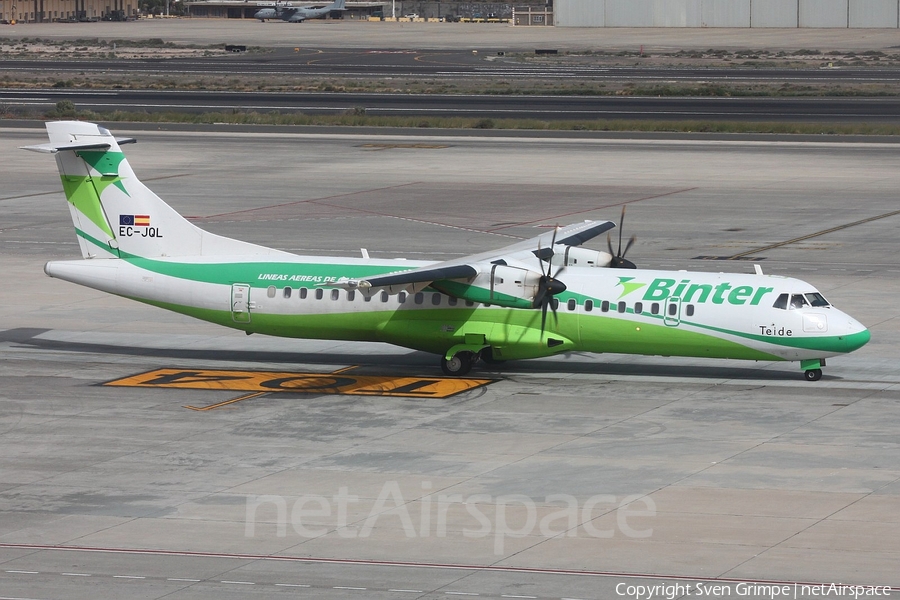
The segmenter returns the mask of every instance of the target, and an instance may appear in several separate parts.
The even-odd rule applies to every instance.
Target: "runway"
[[[114,130],[139,141],[125,150],[140,179],[195,223],[214,232],[301,253],[398,257],[443,259],[501,246],[546,227],[586,219],[617,219],[623,203],[629,207],[624,234],[639,236],[629,258],[646,268],[751,271],[755,261],[768,273],[800,277],[870,328],[873,341],[853,354],[830,360],[820,383],[803,382],[797,365],[614,355],[567,355],[471,372],[491,383],[445,396],[372,396],[280,391],[239,398],[256,390],[103,385],[143,375],[273,372],[285,377],[334,376],[441,379],[436,357],[382,345],[251,337],[47,278],[42,271],[44,261],[79,255],[53,159],[14,149],[45,141],[39,129],[4,128],[0,146],[10,177],[0,196],[0,255],[10,284],[0,292],[0,453],[0,596],[24,598],[219,598],[285,595],[312,598],[612,598],[627,585],[693,585],[684,598],[718,582],[736,595],[739,584],[850,584],[900,587],[900,478],[898,341],[900,337],[896,194],[900,181],[895,145],[871,143],[574,138],[336,133],[295,130],[170,132]],[[700,258],[749,256],[751,261]],[[770,597],[758,589],[742,597]]]

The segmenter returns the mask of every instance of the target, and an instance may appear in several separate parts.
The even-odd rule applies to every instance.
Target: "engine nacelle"
[[[612,256],[606,252],[593,250],[579,247],[558,244],[553,247],[554,255],[551,260],[551,265],[558,267],[562,265],[568,266],[591,267],[608,267],[612,261]]]
[[[451,296],[473,302],[513,308],[532,309],[542,273],[514,266],[494,264],[490,271],[479,274],[471,283],[448,280],[432,282],[431,287]]]

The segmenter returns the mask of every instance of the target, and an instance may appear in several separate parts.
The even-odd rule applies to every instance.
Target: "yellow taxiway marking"
[[[428,398],[445,398],[493,383],[494,379],[399,376],[381,376],[353,375],[346,372],[356,367],[348,367],[332,373],[310,373],[236,370],[162,368],[107,382],[102,385],[128,387],[197,389],[247,392],[251,394],[206,407],[187,407],[193,410],[208,410],[267,393],[280,392]]]
[[[247,394],[225,401],[202,407],[197,407],[190,405],[185,405],[184,408],[197,411],[204,411],[216,409],[225,406],[241,401],[261,396],[266,394],[269,392],[255,392]]]

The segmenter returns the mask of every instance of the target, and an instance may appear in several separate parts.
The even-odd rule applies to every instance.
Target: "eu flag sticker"
[[[124,215],[120,214],[120,218],[119,222],[120,226],[149,227],[150,225],[150,215]]]

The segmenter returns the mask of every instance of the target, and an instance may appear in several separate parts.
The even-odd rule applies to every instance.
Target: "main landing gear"
[[[475,363],[478,359],[478,354],[467,351],[461,351],[454,354],[452,358],[448,359],[444,357],[441,358],[441,368],[444,374],[451,376],[462,376],[467,374],[472,368]]]
[[[819,381],[822,377],[822,369],[810,369],[805,371],[804,372],[804,376],[807,381]]]

